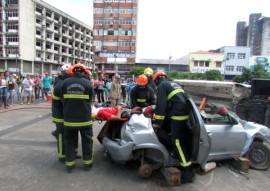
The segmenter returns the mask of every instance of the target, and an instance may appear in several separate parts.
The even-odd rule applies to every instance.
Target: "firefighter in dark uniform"
[[[64,64],[60,69],[61,73],[56,79],[54,85],[54,90],[52,96],[52,113],[53,121],[56,125],[56,130],[52,132],[52,135],[56,137],[58,144],[57,143],[59,161],[64,162],[65,160],[65,156],[64,137],[64,128],[63,121],[64,123],[63,114],[63,104],[62,99],[63,98],[59,97],[61,93],[63,82],[66,79],[72,74],[72,71],[73,67],[68,64]]]
[[[78,63],[73,66],[73,70],[74,74],[70,78],[66,79],[63,83],[61,95],[63,98],[63,109],[64,125],[65,153],[67,172],[71,173],[75,165],[75,148],[76,148],[78,132],[80,131],[81,138],[82,142],[82,150],[84,165],[84,170],[88,171],[92,167],[94,154],[93,147],[93,135],[91,115],[91,103],[93,91],[91,86],[89,80],[85,79],[84,75],[86,68],[84,64]]]
[[[167,79],[166,73],[162,71],[159,71],[155,73],[153,78],[157,86],[157,97],[155,113],[155,121],[153,127],[158,130],[160,128],[165,129],[171,133],[171,144],[173,148],[174,155],[178,158],[180,162],[181,178],[181,182],[184,183],[193,182],[195,175],[193,171],[191,160],[191,150],[192,136],[191,132],[186,123],[187,123],[189,116],[189,108],[187,104],[186,105],[187,96],[184,91],[179,84],[176,83]]]
[[[145,74],[148,79],[148,81],[147,85],[149,85],[154,91],[156,97],[157,91],[157,87],[153,79],[153,70],[150,68],[146,68],[144,71],[144,76]]]
[[[130,93],[131,105],[131,109],[138,106],[139,107],[144,107],[155,104],[155,97],[153,89],[149,86],[147,84],[148,80],[146,76],[144,75],[140,75],[136,80],[137,85],[136,85],[132,88]]]

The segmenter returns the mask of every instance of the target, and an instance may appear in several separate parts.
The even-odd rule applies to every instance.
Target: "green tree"
[[[252,72],[252,77],[255,78],[268,78],[268,76],[266,70],[263,65],[259,64],[255,65],[254,66],[254,70]]]
[[[179,72],[178,72],[174,70],[173,70],[169,72],[168,75],[171,79],[179,79],[180,76]]]
[[[214,80],[219,81],[223,80],[223,76],[221,75],[220,71],[216,70],[210,70],[204,73],[204,78],[207,80]]]
[[[259,64],[255,65],[254,64],[254,68],[253,70],[247,69],[249,68],[244,67],[242,71],[242,75],[236,76],[234,77],[233,81],[235,82],[242,83],[246,81],[250,81],[253,78],[269,78],[265,69],[263,65]]]
[[[133,74],[137,76],[143,74],[144,73],[144,69],[146,68],[138,67],[133,67],[130,72],[129,74],[133,75],[131,74]]]

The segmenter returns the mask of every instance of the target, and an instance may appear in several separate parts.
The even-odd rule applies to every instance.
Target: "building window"
[[[234,71],[234,66],[226,66],[226,71]]]
[[[235,53],[227,53],[227,59],[234,59],[235,57]]]
[[[242,72],[243,70],[243,66],[237,66],[236,69],[237,72]]]
[[[114,35],[114,31],[108,31],[108,35]]]
[[[7,23],[6,26],[8,30],[18,30],[18,23],[14,22],[10,22],[12,23]]]
[[[198,61],[194,61],[194,66],[198,67]]]
[[[41,32],[38,28],[36,31],[36,35],[41,35]]]
[[[238,53],[238,59],[245,59],[246,58],[246,54],[244,53]]]
[[[18,42],[19,40],[18,35],[9,35],[7,36],[6,37],[6,41],[9,42]]]
[[[204,67],[204,61],[199,61],[199,65],[200,67]]]
[[[18,4],[18,0],[7,0],[7,2],[6,0],[7,4]]]
[[[207,60],[205,63],[205,67],[209,67],[209,62]]]
[[[18,17],[18,10],[14,9],[9,9],[11,10],[6,10],[6,17]]]
[[[219,68],[222,66],[222,62],[216,62],[216,67]]]
[[[37,46],[41,47],[42,45],[42,43],[38,41],[36,42],[36,46]]]
[[[16,56],[19,52],[18,48],[16,47],[7,47],[6,50],[6,54],[16,54]]]

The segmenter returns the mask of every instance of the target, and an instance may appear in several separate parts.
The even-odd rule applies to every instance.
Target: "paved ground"
[[[140,178],[137,172],[139,163],[131,162],[125,165],[116,164],[110,161],[103,153],[102,147],[97,140],[96,137],[102,125],[94,122],[95,148],[95,158],[93,168],[88,172],[83,171],[83,165],[81,160],[76,160],[76,167],[72,174],[65,173],[65,166],[58,162],[56,147],[56,139],[49,134],[55,129],[54,125],[51,121],[50,104],[49,102],[40,101],[30,105],[22,105],[14,104],[13,108],[9,109],[0,110],[0,191],[46,191],[50,190],[69,191],[75,190],[80,191],[92,190],[99,191],[105,190],[110,191],[128,190],[133,191],[146,191],[159,190],[157,191],[170,190],[197,191],[201,190],[214,191],[218,190],[223,191],[268,191],[270,187],[270,170],[266,171],[260,171],[250,170],[249,179],[228,169],[224,164],[218,167],[213,171],[204,175],[197,175],[194,183],[183,185],[179,187],[170,187],[159,172],[155,171],[151,177],[147,179]]]

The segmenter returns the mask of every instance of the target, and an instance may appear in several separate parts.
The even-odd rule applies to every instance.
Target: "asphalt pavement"
[[[42,101],[38,101],[29,105],[20,105],[16,102],[12,108],[0,110],[0,191],[56,191],[85,191],[89,190],[102,191],[157,191],[174,191],[178,190],[189,191],[199,191],[203,190],[212,191],[236,191],[268,191],[270,188],[270,170],[262,171],[250,170],[248,176],[244,176],[229,169],[225,163],[218,163],[218,167],[212,171],[204,175],[197,175],[194,183],[173,187],[168,184],[165,179],[158,170],[154,171],[151,177],[146,179],[141,178],[138,174],[139,163],[135,161],[124,164],[117,164],[110,160],[104,155],[104,151],[96,137],[101,128],[103,123],[94,122],[93,128],[94,132],[94,164],[92,169],[87,172],[83,170],[83,164],[81,159],[77,159],[75,170],[70,174],[66,173],[65,165],[58,161],[57,152],[57,144],[55,139],[50,133],[56,128],[52,122],[50,102]],[[81,156],[81,145],[79,145],[79,153]]]

